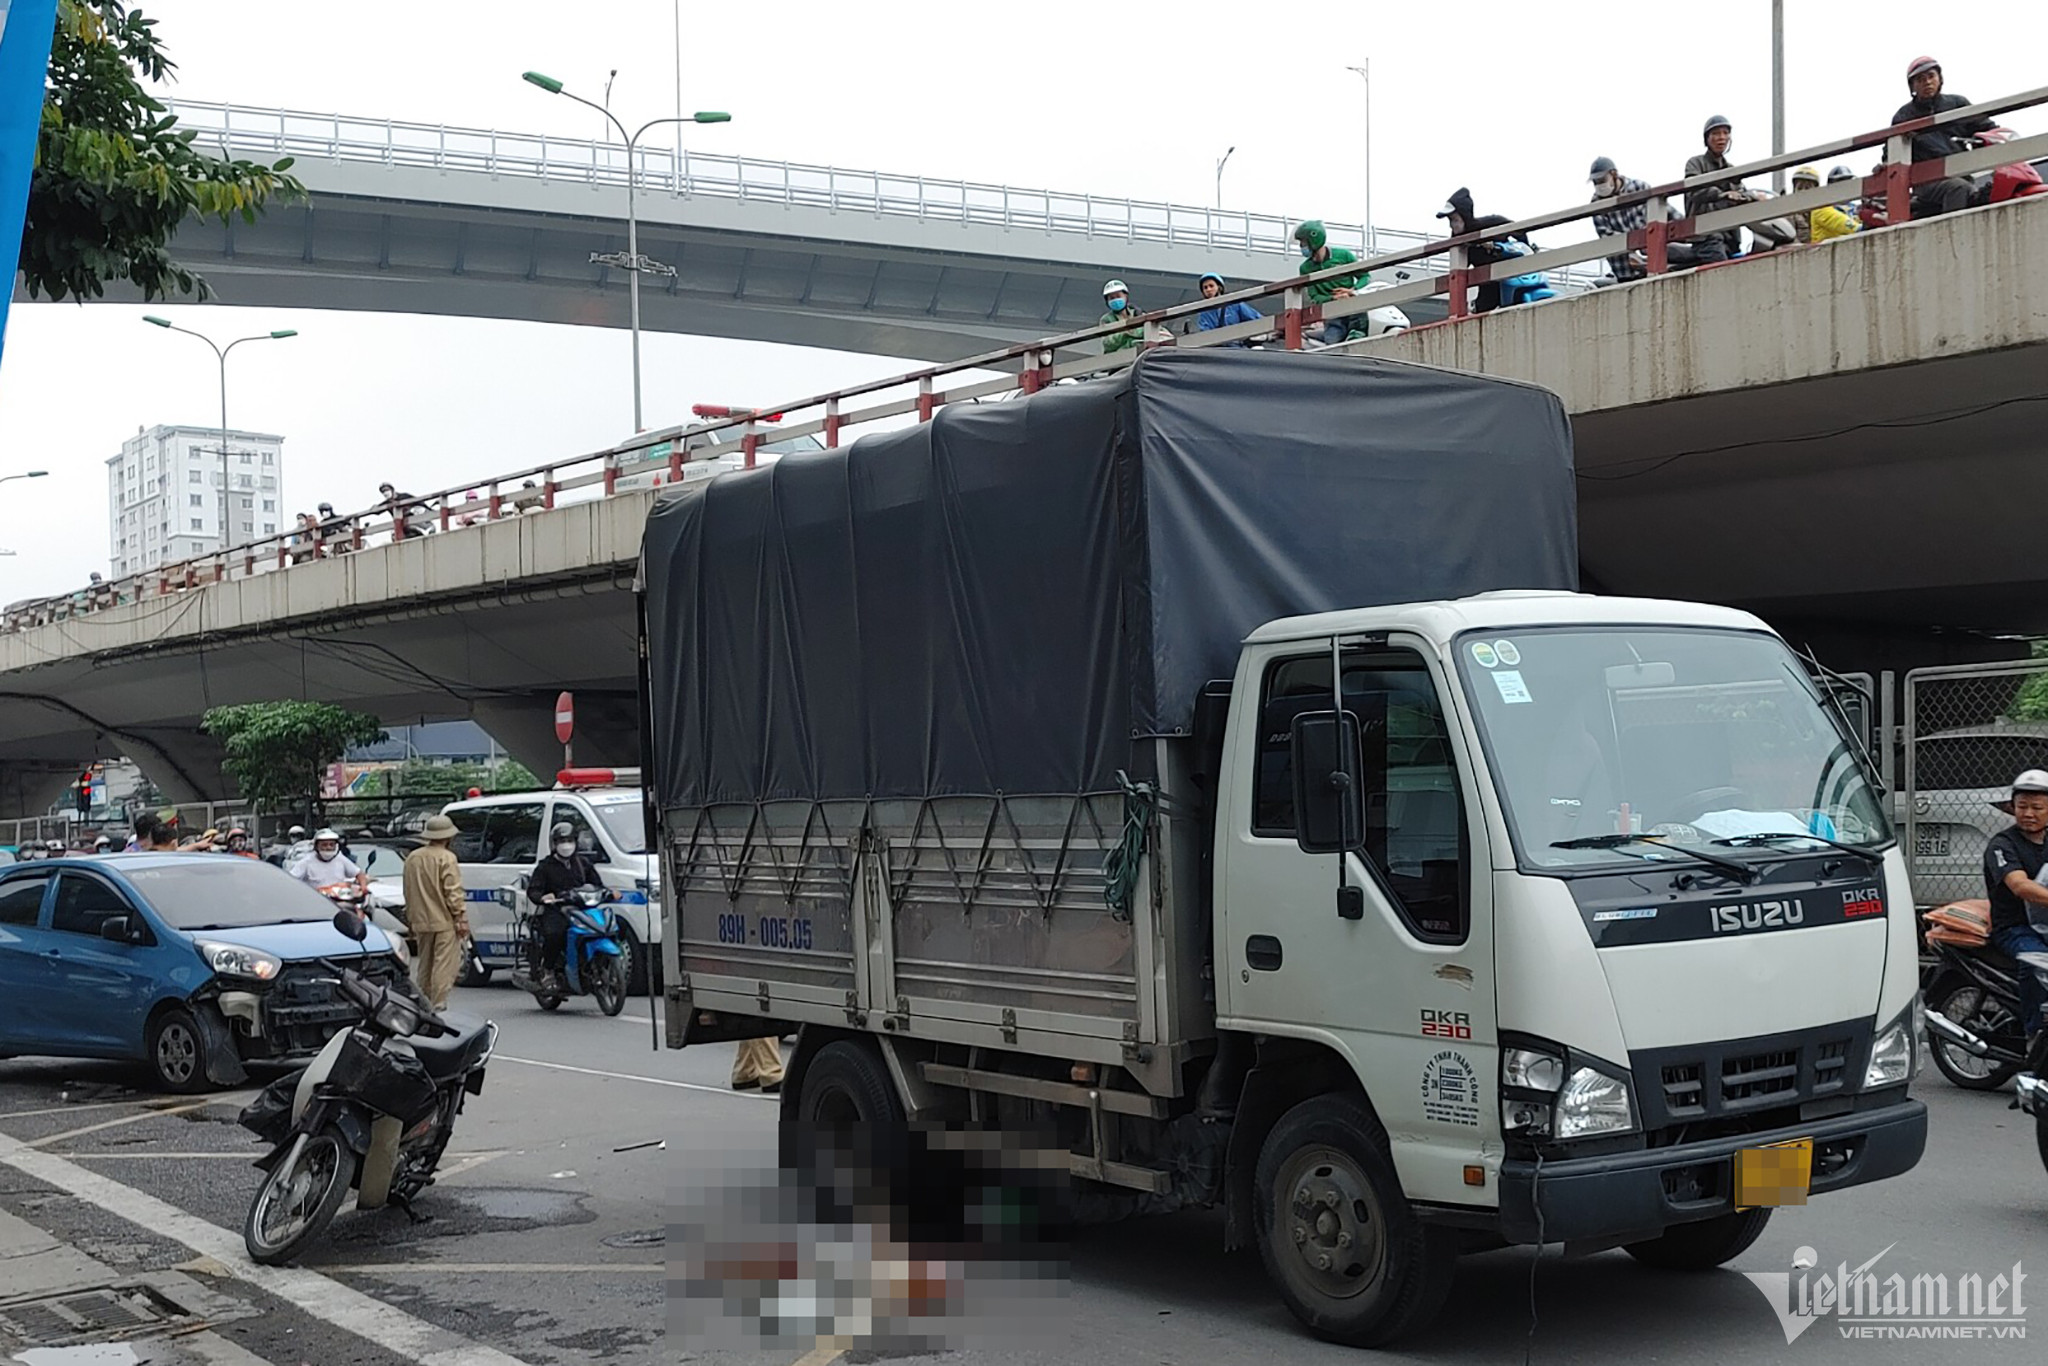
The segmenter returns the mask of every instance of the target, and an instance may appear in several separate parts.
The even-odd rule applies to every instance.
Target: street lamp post
[[[635,434],[644,431],[641,375],[639,278],[644,273],[674,276],[675,268],[641,256],[637,246],[637,219],[635,197],[637,174],[636,149],[639,138],[653,128],[682,123],[710,124],[730,122],[730,113],[703,110],[687,116],[665,117],[651,120],[629,135],[624,125],[604,106],[566,91],[562,82],[532,70],[522,74],[525,81],[552,94],[560,95],[603,113],[624,139],[627,156],[627,206],[628,248],[623,257],[615,253],[591,253],[591,263],[623,266],[628,271],[633,389],[633,418]]]
[[[0,483],[9,482],[13,480],[46,477],[49,472],[44,470],[33,470],[25,472],[9,475],[0,476]]]
[[[1216,162],[1215,173],[1215,201],[1217,209],[1222,209],[1222,195],[1221,190],[1223,170],[1235,150],[1234,145],[1227,149],[1224,155]]]
[[[244,342],[290,338],[298,335],[295,329],[280,329],[239,338],[222,347],[203,334],[177,326],[167,319],[147,314],[143,321],[157,327],[195,337],[204,342],[214,351],[219,362],[219,384],[221,415],[221,498],[219,531],[221,552],[225,552],[229,545],[230,516],[229,431],[227,406],[226,363],[228,353]]]
[[[1364,136],[1365,166],[1365,208],[1364,243],[1366,256],[1370,258],[1376,255],[1374,229],[1372,223],[1371,192],[1372,173],[1371,128],[1371,94],[1369,57],[1360,65],[1346,68],[1362,77],[1366,86],[1365,103]]]

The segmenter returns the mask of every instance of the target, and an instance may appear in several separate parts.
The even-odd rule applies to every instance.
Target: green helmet
[[[1318,220],[1307,220],[1300,224],[1293,233],[1293,239],[1305,245],[1311,253],[1321,250],[1327,243],[1327,234],[1323,223]]]

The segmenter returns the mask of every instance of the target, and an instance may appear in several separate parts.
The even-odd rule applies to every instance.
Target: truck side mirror
[[[1290,736],[1297,838],[1301,850],[1314,854],[1347,852],[1359,848],[1364,842],[1363,807],[1356,782],[1361,752],[1358,718],[1351,712],[1304,712],[1293,719]]]

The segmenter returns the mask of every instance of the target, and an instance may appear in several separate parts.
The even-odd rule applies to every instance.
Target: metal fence
[[[2006,799],[2013,776],[2028,768],[2048,768],[2048,660],[1917,669],[1905,675],[1903,711],[1904,780],[1894,798],[1894,821],[1899,825],[1917,904],[1927,906],[1985,895],[1983,860],[1987,840],[2011,823],[2009,816],[1992,804]]]
[[[237,827],[248,830],[260,845],[281,839],[292,825],[330,825],[351,839],[403,838],[416,835],[423,818],[462,796],[457,791],[412,793],[393,797],[328,799],[308,808],[294,811],[253,813],[245,801],[152,804],[129,811],[111,811],[86,820],[72,814],[0,819],[0,849],[57,839],[70,849],[87,849],[100,832],[125,842],[135,819],[143,810],[175,817],[181,838],[197,836],[209,829],[224,831]]]

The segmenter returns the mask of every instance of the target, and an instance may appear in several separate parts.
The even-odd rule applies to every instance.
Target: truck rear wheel
[[[1770,1208],[1754,1208],[1670,1228],[1657,1238],[1626,1245],[1625,1250],[1643,1264],[1667,1270],[1697,1271],[1713,1269],[1735,1258],[1755,1242],[1770,1219]]]
[[[1292,1312],[1319,1337],[1353,1346],[1381,1347],[1426,1324],[1441,1307],[1454,1275],[1455,1249],[1448,1237],[1419,1223],[1402,1192],[1384,1130],[1361,1098],[1323,1095],[1303,1102],[1284,1114],[1264,1142],[1256,1167],[1254,1216],[1258,1245],[1269,1276]]]

